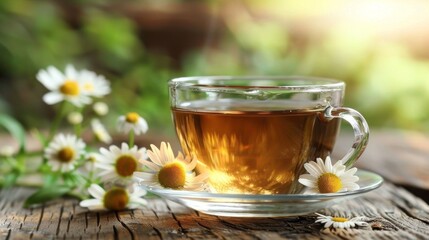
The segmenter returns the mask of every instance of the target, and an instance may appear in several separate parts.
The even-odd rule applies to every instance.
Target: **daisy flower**
[[[205,188],[205,181],[209,176],[206,174],[201,174],[197,176],[193,171],[197,164],[197,160],[188,156],[185,158],[181,152],[175,158],[172,149],[169,143],[162,142],[159,150],[155,145],[151,145],[151,150],[146,151],[151,161],[141,160],[141,163],[152,171],[138,172],[134,173],[135,176],[141,179],[141,183],[152,186],[160,186],[165,188],[191,190],[201,190]]]
[[[72,65],[68,65],[65,70],[64,74],[54,67],[50,66],[45,70],[41,70],[38,72],[36,77],[50,92],[44,95],[43,98],[44,102],[50,105],[58,103],[64,100],[70,102],[74,105],[78,107],[91,103],[91,99],[88,95],[84,93],[83,88],[82,82],[80,78],[80,74]]]
[[[136,145],[130,149],[127,143],[122,143],[121,148],[113,145],[108,148],[110,149],[102,148],[100,149],[100,153],[97,159],[96,167],[104,170],[98,174],[105,181],[112,181],[127,182],[133,179],[133,173],[141,168],[141,165],[139,161],[141,161],[147,158],[146,152],[146,148],[142,148],[138,149]]]
[[[316,222],[316,223],[320,223],[324,224],[324,228],[328,228],[332,226],[334,228],[345,228],[345,229],[357,226],[368,226],[367,222],[363,221],[366,217],[361,216],[352,218],[337,217],[327,216],[317,213],[314,213],[318,215]]]
[[[110,82],[106,80],[104,76],[100,75],[98,75],[95,73],[91,71],[86,70],[82,70],[80,73],[80,78],[82,81],[82,91],[87,95],[100,98],[110,93],[111,92],[110,83]]]
[[[88,189],[89,194],[95,198],[81,201],[80,204],[81,207],[86,207],[92,211],[107,210],[111,210],[118,211],[126,209],[133,209],[138,208],[147,204],[147,200],[140,198],[146,194],[146,190],[142,189],[135,188],[131,194],[126,188],[118,187],[114,187],[106,191],[103,188],[96,184],[92,184]]]
[[[358,168],[352,168],[346,171],[346,166],[342,164],[342,160],[337,161],[333,166],[329,155],[324,162],[321,158],[317,158],[317,162],[311,162],[304,164],[304,168],[306,169],[309,174],[304,174],[300,176],[298,181],[305,186],[309,187],[308,193],[333,193],[343,191],[351,191],[359,189],[359,185],[355,183],[360,179],[355,174]]]
[[[92,119],[91,122],[91,127],[93,132],[98,141],[108,144],[112,143],[112,139],[110,135],[104,126],[100,121],[99,119]]]
[[[119,131],[127,134],[131,131],[133,131],[137,135],[146,133],[148,130],[148,125],[145,119],[141,117],[138,113],[132,112],[131,112],[119,117],[118,122],[118,126],[117,126]]]
[[[51,166],[53,171],[57,171],[66,172],[73,170],[75,167],[76,160],[80,159],[80,157],[84,154],[85,144],[82,140],[78,138],[74,135],[70,135],[58,134],[54,138],[50,143],[45,149],[44,154],[45,158],[49,161],[47,163]]]

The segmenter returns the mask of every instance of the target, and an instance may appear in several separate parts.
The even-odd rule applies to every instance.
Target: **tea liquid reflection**
[[[200,163],[198,167],[198,171],[208,171],[210,175],[209,182],[214,191],[225,193],[269,194],[290,193],[298,193],[302,188],[296,180],[303,171],[303,163],[314,160],[318,157],[324,158],[332,151],[338,131],[339,123],[337,119],[327,121],[322,118],[324,109],[310,108],[301,102],[299,106],[291,101],[281,101],[281,103],[265,102],[261,106],[250,101],[205,101],[184,102],[178,107],[172,109],[178,136],[185,153],[196,156]]]

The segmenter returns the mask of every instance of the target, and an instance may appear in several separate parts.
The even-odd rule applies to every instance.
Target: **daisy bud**
[[[108,144],[112,142],[112,139],[110,135],[102,123],[97,119],[93,119],[91,122],[91,127],[94,134],[98,141],[99,140],[101,142],[106,143]]]
[[[103,116],[107,114],[109,110],[109,108],[107,104],[103,102],[97,102],[93,105],[93,109],[96,114],[100,116]]]
[[[75,125],[82,123],[83,119],[83,117],[81,113],[79,112],[72,112],[68,114],[67,119],[70,124]]]

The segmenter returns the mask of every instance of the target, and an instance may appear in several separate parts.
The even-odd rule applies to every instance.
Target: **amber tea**
[[[188,154],[196,156],[200,163],[198,167],[198,171],[209,171],[209,183],[215,192],[231,193],[275,194],[284,193],[296,193],[301,189],[296,180],[302,172],[304,163],[311,160],[329,155],[333,148],[340,120],[327,121],[323,116],[324,109],[301,108],[282,106],[276,107],[258,106],[254,103],[220,102],[199,101],[183,104],[187,108],[173,108],[173,114],[177,133],[183,149]],[[288,108],[292,110],[278,110]]]

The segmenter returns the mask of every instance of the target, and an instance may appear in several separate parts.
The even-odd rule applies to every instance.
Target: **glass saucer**
[[[141,187],[161,197],[183,205],[206,214],[221,216],[238,217],[278,217],[302,215],[315,212],[320,209],[328,207],[344,200],[353,198],[377,188],[382,184],[383,178],[377,174],[372,172],[362,170],[358,170],[356,174],[359,178],[358,182],[360,189],[353,191],[325,194],[275,194],[271,195],[233,194],[227,194],[204,192],[177,190],[168,189],[146,186]]]

